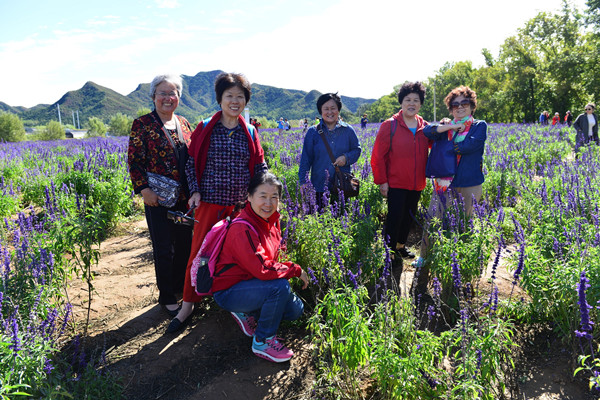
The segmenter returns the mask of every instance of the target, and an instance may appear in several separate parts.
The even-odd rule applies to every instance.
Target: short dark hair
[[[401,87],[398,93],[398,102],[401,104],[404,98],[408,95],[412,93],[418,94],[421,103],[423,105],[426,92],[426,87],[419,81],[414,82],[405,82]]]
[[[471,113],[473,113],[477,106],[477,97],[476,92],[467,86],[460,86],[453,89],[446,97],[444,101],[449,111],[451,112],[452,108],[451,104],[456,97],[462,96],[469,100],[472,109]]]
[[[222,97],[224,91],[233,87],[239,87],[244,93],[246,103],[248,103],[250,99],[251,93],[251,85],[247,78],[243,74],[233,73],[225,73],[225,72],[218,75],[215,81],[215,90],[217,103],[221,105]]]
[[[267,184],[272,185],[277,187],[279,196],[281,198],[283,186],[280,180],[273,173],[269,172],[260,173],[255,175],[250,181],[248,188],[248,195],[253,196],[259,186],[263,184]]]
[[[338,96],[337,92],[335,93],[327,93],[320,96],[317,101],[317,107],[319,114],[322,114],[321,110],[324,103],[328,102],[330,100],[334,100],[337,106],[339,112],[340,111],[341,111],[342,106],[342,102],[340,96]]]

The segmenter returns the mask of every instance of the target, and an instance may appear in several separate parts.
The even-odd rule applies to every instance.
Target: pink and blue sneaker
[[[276,336],[272,336],[266,339],[263,343],[258,342],[255,337],[253,338],[252,349],[253,353],[262,358],[275,362],[284,362],[290,360],[294,354],[293,351],[287,348],[281,344]]]

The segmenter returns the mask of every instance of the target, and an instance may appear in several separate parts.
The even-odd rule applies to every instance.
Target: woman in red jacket
[[[383,122],[379,129],[372,152],[371,163],[375,183],[379,185],[382,196],[388,198],[388,212],[385,224],[385,231],[389,239],[389,247],[393,250],[394,264],[401,266],[403,262],[398,262],[398,256],[406,258],[414,258],[415,254],[406,249],[405,245],[416,211],[421,192],[426,186],[425,170],[428,154],[432,141],[424,136],[423,128],[427,123],[418,113],[424,100],[425,94],[425,88],[421,82],[405,82],[398,93],[398,100],[401,105],[401,110],[391,118]]]
[[[251,223],[255,231],[241,223],[230,225],[216,268],[212,287],[215,302],[224,309],[230,311],[244,333],[253,338],[252,351],[258,356],[274,362],[285,362],[293,356],[293,352],[281,344],[275,335],[282,319],[295,320],[303,313],[304,304],[292,291],[288,279],[298,276],[303,282],[303,289],[307,288],[309,282],[307,273],[296,263],[278,261],[281,248],[281,234],[278,209],[282,188],[281,182],[271,173],[255,175],[248,186],[248,202],[238,217]]]
[[[222,73],[217,76],[215,83],[216,99],[222,110],[198,125],[192,135],[186,172],[191,196],[189,202],[190,207],[196,207],[195,216],[196,223],[194,227],[190,256],[188,260],[183,291],[183,300],[180,311],[167,327],[167,333],[173,333],[182,329],[194,309],[194,303],[203,300],[195,292],[191,284],[190,273],[192,263],[206,234],[214,224],[232,214],[235,205],[246,199],[248,185],[252,177],[267,170],[263,150],[260,143],[258,134],[252,125],[248,124],[241,115],[251,96],[251,86],[246,77],[235,73]]]

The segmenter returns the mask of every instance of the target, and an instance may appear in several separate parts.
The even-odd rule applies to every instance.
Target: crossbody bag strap
[[[332,164],[335,163],[335,158],[333,154],[332,150],[329,144],[321,127],[321,125],[320,123],[317,127],[319,135],[321,138],[326,148],[332,163]]]
[[[170,143],[172,147],[175,154],[176,159],[179,161],[179,152],[177,147],[171,135],[163,123],[162,128],[162,129]],[[178,137],[180,141],[184,146],[186,144],[185,143],[182,132],[181,125],[177,117],[175,116],[176,129],[177,131]]]

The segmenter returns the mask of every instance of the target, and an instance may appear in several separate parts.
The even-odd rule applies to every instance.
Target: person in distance
[[[585,107],[585,113],[583,113],[578,116],[573,124],[577,132],[576,139],[576,151],[580,146],[588,144],[593,141],[600,146],[598,132],[598,119],[595,113],[595,103],[588,103]]]

